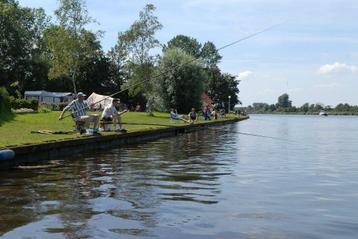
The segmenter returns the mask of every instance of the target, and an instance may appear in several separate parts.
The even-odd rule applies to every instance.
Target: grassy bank
[[[90,137],[85,135],[81,135],[76,133],[70,134],[34,134],[30,131],[44,130],[63,131],[70,131],[74,129],[71,117],[68,117],[61,121],[58,120],[59,112],[52,112],[48,113],[36,113],[15,115],[15,116],[2,121],[0,128],[0,148],[3,148],[11,146],[31,144],[50,141],[82,137]],[[154,113],[154,116],[149,116],[145,113],[137,112],[130,112],[123,115],[122,119],[123,119],[124,126],[129,132],[134,132],[174,126],[186,125],[180,121],[169,120],[169,113]],[[115,132],[102,132],[101,135],[115,134]],[[209,121],[199,120],[198,123],[211,122]]]

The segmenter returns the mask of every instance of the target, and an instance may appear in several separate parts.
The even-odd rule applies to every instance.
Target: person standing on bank
[[[93,132],[97,132],[98,131],[98,127],[99,119],[98,115],[87,115],[87,111],[90,107],[84,99],[86,95],[84,93],[80,92],[77,95],[77,99],[76,99],[71,102],[64,108],[59,117],[59,120],[62,120],[64,118],[63,116],[66,111],[70,110],[72,115],[73,120],[76,122],[76,125],[82,123],[83,123],[86,129],[90,128],[90,124],[93,123]]]
[[[205,106],[203,110],[204,121],[205,120],[211,120],[211,115],[210,110],[208,106]]]

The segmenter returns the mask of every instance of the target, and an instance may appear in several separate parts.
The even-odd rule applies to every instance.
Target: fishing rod
[[[253,33],[237,40],[232,42],[217,49],[217,53],[218,52],[224,49],[237,44],[248,39],[252,38],[256,36],[272,29],[282,24],[282,23],[278,24],[275,24],[261,30]],[[124,92],[128,90],[133,87],[137,86],[146,82],[150,80],[149,79],[145,79],[130,86],[122,90],[116,92],[98,101],[91,104],[92,105],[94,105],[106,100],[107,99]],[[89,108],[88,104],[86,107],[73,111],[72,114],[62,117],[61,120],[65,118],[70,116],[75,113],[82,110],[89,109]],[[164,71],[158,74],[151,79],[154,79],[158,78],[168,72],[169,70],[168,71]],[[193,58],[195,59],[190,60],[187,64],[195,61],[199,59]],[[174,66],[174,69],[180,68],[182,66],[180,65],[176,65],[178,66]]]

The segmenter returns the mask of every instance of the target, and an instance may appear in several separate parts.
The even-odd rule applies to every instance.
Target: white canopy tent
[[[92,108],[96,110],[102,110],[106,106],[112,102],[113,98],[108,96],[97,94],[93,92],[87,99],[87,103],[90,104],[95,104]]]

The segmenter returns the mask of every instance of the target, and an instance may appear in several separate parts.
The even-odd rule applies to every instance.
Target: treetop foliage
[[[119,97],[125,102],[132,104],[151,105],[164,110],[174,107],[183,112],[189,111],[191,107],[202,108],[201,95],[205,93],[211,97],[217,107],[227,107],[227,100],[230,95],[232,108],[238,101],[238,82],[235,76],[223,72],[219,69],[218,64],[222,58],[213,42],[208,41],[203,44],[191,36],[178,35],[163,45],[156,37],[156,33],[164,27],[155,14],[156,9],[153,4],[147,4],[139,13],[138,18],[125,30],[119,31],[117,42],[108,52],[104,52],[101,45],[99,32],[93,32],[87,28],[88,24],[96,21],[88,13],[85,0],[58,0],[59,5],[55,12],[55,21],[46,15],[43,9],[34,9],[20,6],[16,0],[0,0],[0,86],[4,86],[11,96],[21,97],[25,90],[72,91],[76,88],[87,93],[95,92],[108,95],[123,90]],[[161,55],[155,54],[153,50],[160,48],[164,49]]]
[[[87,10],[85,1],[83,0],[59,0],[60,4],[60,7],[54,12],[60,24],[64,29],[71,30],[74,34],[79,34],[84,27],[86,25],[95,21],[88,14],[88,10]]]

